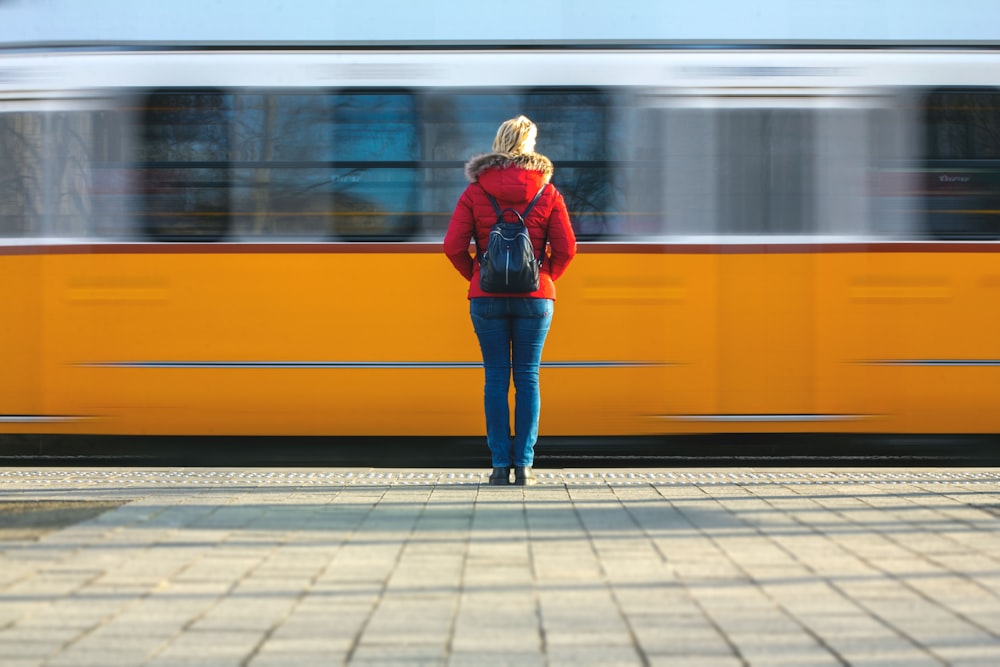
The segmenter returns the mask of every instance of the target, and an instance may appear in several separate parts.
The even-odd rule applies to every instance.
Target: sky
[[[418,42],[479,43],[518,41],[684,41],[707,42],[747,41],[758,42],[809,41],[971,42],[1000,44],[1000,0],[547,0],[505,0],[496,3],[465,0],[0,0],[0,45],[51,43],[105,43],[144,41],[163,43],[316,43]]]

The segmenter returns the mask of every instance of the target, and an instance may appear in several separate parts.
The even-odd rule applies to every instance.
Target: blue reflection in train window
[[[333,98],[332,148],[330,182],[333,200],[333,233],[338,238],[354,240],[404,239],[413,235],[419,227],[418,196],[420,150],[419,131],[420,126],[416,98],[408,91],[384,91],[357,90],[338,92]]]
[[[555,169],[553,182],[564,195],[574,228],[581,239],[600,237],[615,233],[616,203],[612,165],[608,158],[612,122],[610,97],[602,91],[553,88],[495,92],[475,90],[431,94],[424,100],[426,155],[425,165],[433,174],[428,180],[432,189],[424,192],[428,210],[441,212],[433,224],[436,229],[443,229],[456,199],[467,184],[462,167],[471,156],[490,152],[497,129],[502,121],[524,114],[539,126],[538,152],[552,159]]]
[[[489,152],[497,127],[504,120],[523,113],[540,125],[539,149],[556,163],[555,183],[565,195],[573,222],[581,239],[612,234],[616,208],[612,164],[608,158],[611,128],[609,96],[599,91],[558,89],[482,91],[416,95],[408,90],[349,89],[337,91],[247,91],[179,90],[157,91],[147,97],[140,148],[133,162],[143,175],[142,223],[147,235],[165,240],[277,237],[360,240],[400,240],[443,231],[465,180],[462,167],[472,154]]]
[[[234,142],[233,184],[231,195],[235,234],[239,237],[263,236],[320,239],[329,234],[332,216],[332,201],[329,191],[329,159],[332,149],[332,105],[329,95],[307,91],[276,94],[238,94],[233,132]]]

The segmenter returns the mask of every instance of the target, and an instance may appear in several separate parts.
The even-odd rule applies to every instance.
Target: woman
[[[535,483],[531,469],[538,432],[540,408],[539,369],[543,346],[552,318],[555,296],[554,281],[564,273],[576,251],[576,242],[563,197],[549,182],[554,171],[550,159],[534,151],[538,128],[527,118],[520,116],[502,123],[493,142],[493,152],[472,157],[464,169],[470,184],[459,198],[444,240],[444,252],[462,276],[469,281],[470,316],[481,347],[485,371],[485,408],[487,439],[492,458],[490,485],[509,485],[512,465],[515,486]],[[475,240],[476,248],[485,248],[497,214],[490,196],[501,209],[525,210],[541,189],[540,195],[524,221],[537,257],[542,257],[538,289],[528,293],[487,293],[481,287],[479,277],[480,265],[469,253],[470,240]],[[516,394],[513,439],[511,434],[508,394],[512,370]]]

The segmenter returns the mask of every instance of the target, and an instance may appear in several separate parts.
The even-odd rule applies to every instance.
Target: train
[[[499,122],[523,113],[539,125],[538,151],[551,158],[578,237],[578,256],[558,286],[555,314],[542,365],[542,442],[547,438],[634,438],[726,434],[927,435],[1000,434],[1000,49],[932,46],[659,48],[546,46],[156,47],[13,49],[0,52],[0,429],[4,436],[289,436],[482,437],[482,362],[468,314],[467,285],[442,254],[441,241],[464,180],[463,165],[474,153],[487,152]]]

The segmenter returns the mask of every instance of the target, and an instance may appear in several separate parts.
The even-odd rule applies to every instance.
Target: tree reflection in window
[[[419,121],[415,97],[405,91],[342,91],[333,97],[333,162],[330,177],[332,188],[335,235],[340,238],[361,240],[370,239],[404,239],[410,237],[419,227],[418,172],[420,158]]]
[[[143,134],[136,161],[142,176],[142,226],[147,234],[161,240],[216,240],[228,234],[230,222],[229,193],[230,128],[233,116],[233,96],[215,91],[172,91],[154,93],[147,97],[143,115]]]
[[[434,212],[433,229],[443,233],[456,199],[466,184],[462,167],[472,155],[489,152],[497,129],[502,122],[522,114],[532,119],[539,127],[538,151],[551,159],[556,167],[553,182],[565,197],[574,229],[581,240],[616,233],[619,205],[609,155],[615,131],[609,95],[598,91],[549,88],[530,90],[476,90],[430,94],[425,98],[424,152],[429,174],[425,188],[427,207]]]
[[[163,91],[148,96],[144,116],[143,141],[136,161],[143,174],[143,226],[147,234],[163,240],[211,240],[234,234],[237,238],[258,236],[390,240],[410,237],[418,224],[417,173],[419,166],[418,119],[413,96],[403,91],[363,90],[333,94],[308,91],[283,93],[259,92],[228,94],[212,91]]]
[[[535,90],[524,95],[524,113],[539,125],[540,137],[538,150],[555,162],[556,172],[553,180],[565,198],[577,236],[582,240],[613,234],[621,230],[615,228],[615,186],[611,159],[612,109],[607,95],[601,92],[586,90]]]
[[[609,99],[603,92],[560,89],[426,93],[418,95],[406,90],[350,89],[338,91],[158,91],[146,97],[141,144],[133,161],[143,177],[141,220],[146,234],[163,240],[201,240],[254,237],[365,240],[404,240],[418,234],[442,234],[464,180],[462,166],[473,153],[488,152],[498,124],[523,112],[538,123],[542,134],[538,148],[556,163],[555,183],[564,194],[574,226],[582,240],[615,233],[616,197],[609,153],[614,130]]]
[[[333,210],[329,173],[332,150],[332,103],[329,95],[304,92],[276,94],[237,94],[234,130],[235,156],[232,197],[235,232],[238,237],[322,238],[330,233]]]
[[[0,237],[38,236],[42,234],[44,215],[44,155],[43,146],[45,127],[45,116],[41,113],[0,113]]]
[[[49,111],[35,110],[0,114],[0,237],[84,237],[97,234],[115,234],[121,219],[120,201],[109,184],[108,162],[117,160],[118,124],[113,112],[96,110]]]

